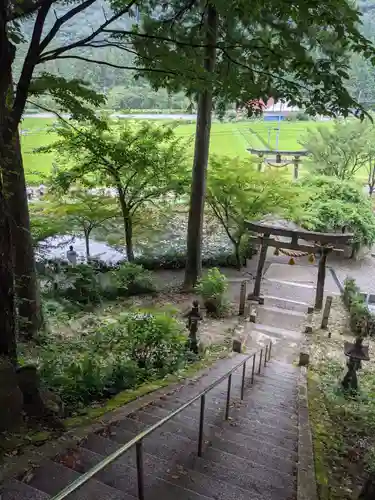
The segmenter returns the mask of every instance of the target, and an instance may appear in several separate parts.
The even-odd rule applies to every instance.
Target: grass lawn
[[[265,149],[269,136],[271,149],[276,149],[276,132],[277,122],[265,122],[260,120],[235,123],[224,123],[214,122],[212,126],[210,153],[219,155],[236,156],[247,158],[249,154],[247,148]],[[53,132],[48,132],[48,127],[53,124],[54,119],[34,118],[27,118],[22,121],[21,136],[21,141],[27,181],[32,184],[37,184],[42,180],[44,175],[48,175],[51,171],[53,160],[53,154],[33,154],[34,149],[51,143],[57,138]],[[317,122],[281,122],[279,138],[279,149],[290,150],[303,149],[299,142],[308,128],[317,127]],[[182,124],[176,128],[176,134],[191,140],[191,154],[193,151],[195,128],[195,124]],[[330,122],[318,122],[326,126]]]

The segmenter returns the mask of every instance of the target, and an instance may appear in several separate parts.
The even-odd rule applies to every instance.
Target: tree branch
[[[82,39],[67,45],[51,51],[45,53],[44,56],[53,54],[55,58],[61,54],[76,48],[85,46],[89,42],[93,40],[108,26],[122,16],[127,13],[136,2],[138,0],[130,0],[127,6],[118,12],[113,15],[107,20],[98,28],[90,35]]]
[[[68,55],[64,56],[60,56],[43,58],[39,59],[39,63],[43,63],[49,60],[70,59],[80,60],[91,63],[98,64],[111,67],[117,69],[122,69],[129,70],[150,72],[166,74],[171,74],[173,75],[177,73],[171,70],[166,70],[155,68],[156,69],[150,68],[138,68],[134,66],[129,66],[119,65],[100,60],[90,59],[82,56]]]
[[[14,134],[22,117],[34,69],[40,54],[39,46],[46,17],[54,0],[46,0],[39,10],[35,21],[34,28],[30,44],[23,66],[16,90],[16,94],[11,114],[9,127],[5,134],[8,134],[8,139]]]
[[[53,26],[49,32],[42,41],[40,45],[40,52],[42,52],[48,45],[56,35],[63,24],[68,21],[76,15],[84,10],[93,4],[97,0],[87,0],[73,8],[64,15],[56,20]]]

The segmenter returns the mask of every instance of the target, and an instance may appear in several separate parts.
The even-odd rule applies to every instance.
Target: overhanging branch
[[[57,19],[49,32],[42,41],[40,45],[40,52],[42,52],[48,45],[56,35],[63,24],[68,21],[76,15],[86,9],[93,4],[97,0],[87,0],[73,8],[64,15]]]
[[[130,10],[137,0],[130,0],[127,6],[111,16],[110,18],[103,23],[90,35],[77,41],[60,48],[45,52],[42,56],[46,56],[53,55],[55,58],[60,55],[75,48],[82,47],[93,40],[101,33],[112,23],[130,11]]]

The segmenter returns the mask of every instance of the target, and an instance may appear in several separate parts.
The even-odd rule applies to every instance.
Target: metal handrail
[[[198,456],[202,456],[203,448],[204,415],[206,394],[226,379],[228,378],[227,396],[225,414],[225,420],[228,420],[229,415],[232,373],[242,366],[241,400],[244,400],[244,395],[246,364],[249,359],[253,358],[251,380],[251,384],[254,384],[255,365],[256,355],[260,352],[258,375],[261,371],[263,353],[263,348],[249,355],[225,374],[211,384],[197,395],[165,417],[143,431],[136,436],[117,450],[106,457],[100,462],[67,486],[50,500],[63,500],[69,495],[77,490],[101,471],[134,446],[136,446],[136,457],[138,488],[138,500],[144,500],[143,467],[143,439],[149,435],[197,401],[201,399],[199,431],[198,448]],[[264,367],[271,357],[272,340],[265,348]]]

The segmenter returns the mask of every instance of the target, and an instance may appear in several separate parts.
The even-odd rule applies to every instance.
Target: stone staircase
[[[298,369],[276,356],[256,379],[253,387],[246,388],[244,401],[240,401],[241,374],[234,374],[232,380],[232,401],[229,421],[225,422],[223,416],[226,398],[227,380],[207,394],[205,417],[205,436],[203,458],[197,457],[197,443],[199,423],[199,402],[194,404],[144,440],[144,469],[145,499],[182,500],[226,499],[247,500],[294,500],[296,493],[297,428],[296,388]],[[26,475],[27,481],[11,481],[3,487],[1,500],[41,500],[48,499],[115,450],[152,424],[164,417],[217,379],[240,361],[244,355],[237,355],[231,358],[220,362],[204,377],[195,384],[183,386],[177,393],[167,394],[153,403],[129,415],[99,434],[92,434],[74,450],[70,450],[65,456],[56,457],[54,461],[46,460],[34,471]],[[70,500],[92,500],[96,499],[127,500],[137,498],[137,481],[135,447],[125,454],[77,491],[69,496]]]
[[[240,400],[241,378],[242,368],[233,373],[230,410],[228,422],[224,418],[227,390],[227,379],[207,394],[204,425],[204,447],[202,457],[197,457],[200,401],[193,404],[146,438],[143,443],[144,481],[144,500],[297,500],[298,431],[298,385],[299,369],[295,363],[308,303],[300,300],[289,290],[285,298],[270,286],[263,306],[258,306],[257,323],[246,325],[251,328],[252,348],[267,344],[272,339],[274,346],[270,362],[258,372],[259,355],[257,359],[255,381],[251,386],[252,360],[248,361],[244,401]],[[1,500],[43,500],[51,498],[70,483],[141,432],[168,415],[226,373],[241,361],[245,355],[239,354],[218,362],[202,377],[160,397],[152,403],[142,407],[99,433],[92,433],[74,449],[52,460],[45,460],[23,480],[14,480],[3,486]],[[136,451],[133,447],[74,493],[68,496],[68,500],[133,500],[138,498]]]

